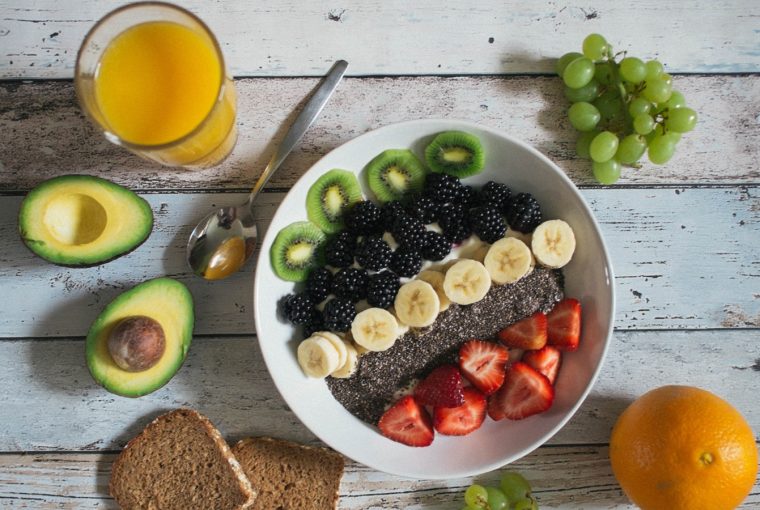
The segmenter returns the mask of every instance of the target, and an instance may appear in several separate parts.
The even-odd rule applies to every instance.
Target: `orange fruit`
[[[613,472],[627,496],[644,510],[713,510],[732,509],[739,505],[752,489],[757,475],[758,453],[753,432],[741,414],[727,402],[708,391],[689,386],[664,386],[648,392],[636,400],[621,414],[612,430],[609,453]]]

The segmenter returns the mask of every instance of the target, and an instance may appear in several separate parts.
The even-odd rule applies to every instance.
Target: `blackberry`
[[[393,305],[396,295],[400,287],[400,282],[398,276],[390,271],[384,270],[369,277],[367,296],[367,302],[372,306],[386,309]]]
[[[333,267],[340,268],[348,267],[353,264],[353,256],[356,246],[356,237],[351,233],[344,231],[334,236],[327,241],[324,249],[325,259],[328,265]]]
[[[502,238],[506,232],[506,225],[499,210],[495,204],[488,204],[472,209],[469,217],[469,221],[473,231],[482,240],[488,243],[493,243]]]
[[[372,202],[366,200],[356,203],[346,214],[345,219],[345,223],[348,230],[358,235],[367,235],[381,233],[381,228],[380,224],[381,212],[380,208]]]
[[[431,231],[427,231],[425,234],[424,243],[420,253],[425,260],[438,261],[446,257],[451,252],[451,243],[441,234]]]
[[[365,237],[359,244],[355,253],[356,261],[365,269],[374,271],[378,271],[387,267],[390,261],[392,251],[390,247],[381,237]]]
[[[448,204],[441,208],[439,223],[442,229],[444,237],[452,243],[459,243],[470,236],[472,231],[468,221],[465,217],[465,208],[460,204]]]
[[[386,231],[390,232],[393,228],[393,224],[398,216],[407,214],[407,212],[403,205],[400,201],[392,201],[382,205],[380,225]]]
[[[333,293],[340,298],[349,300],[354,303],[366,297],[368,276],[367,271],[362,269],[352,268],[344,268],[337,272],[333,278]]]
[[[509,187],[502,183],[498,183],[493,181],[488,181],[482,188],[480,194],[480,201],[482,205],[490,204],[495,205],[501,212],[506,212],[511,196],[511,191]]]
[[[439,204],[444,204],[454,202],[462,185],[459,179],[451,175],[442,173],[431,173],[427,175],[424,187],[424,194],[432,199]]]
[[[478,199],[478,193],[470,186],[466,186],[462,185],[457,191],[455,195],[454,202],[466,206],[470,206],[475,205]]]
[[[421,269],[423,261],[421,256],[419,253],[408,248],[401,247],[394,252],[391,259],[390,268],[397,274],[404,277],[414,277]]]
[[[510,203],[506,215],[507,222],[512,229],[525,233],[531,233],[541,222],[542,216],[539,204],[533,196],[528,193],[519,193]]]
[[[352,322],[357,313],[353,303],[350,300],[341,298],[332,298],[326,304],[323,312],[324,322],[324,327],[328,330],[336,332],[345,332],[349,330]]]
[[[422,224],[430,224],[436,222],[438,218],[438,203],[428,196],[422,195],[413,200],[408,209],[410,215],[418,219]]]
[[[300,293],[295,294],[291,294],[285,297],[282,303],[283,314],[287,320],[296,325],[306,323],[310,317],[313,309],[313,301],[306,294]]]
[[[333,276],[331,271],[325,268],[319,268],[312,271],[307,278],[305,285],[305,289],[306,295],[310,297],[314,303],[318,303],[324,300],[331,292]]]
[[[423,241],[425,231],[425,227],[421,221],[411,216],[398,216],[395,221],[391,232],[394,238],[399,244],[419,249]]]
[[[308,338],[318,331],[323,331],[326,329],[323,316],[321,312],[315,309],[313,309],[308,320],[303,324],[303,332],[304,338]]]

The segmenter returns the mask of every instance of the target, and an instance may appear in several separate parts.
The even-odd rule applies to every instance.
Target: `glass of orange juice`
[[[236,95],[232,80],[227,76],[222,52],[214,36],[206,25],[192,13],[174,5],[160,2],[140,2],[121,7],[108,14],[95,25],[86,36],[78,54],[75,73],[75,88],[81,105],[86,114],[110,141],[146,158],[165,165],[198,168],[214,166],[226,158],[234,146],[237,136],[235,123]]]

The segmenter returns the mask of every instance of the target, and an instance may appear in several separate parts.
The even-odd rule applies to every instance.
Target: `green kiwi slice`
[[[325,233],[335,233],[343,229],[343,212],[353,204],[363,199],[360,185],[354,173],[346,170],[332,169],[320,177],[308,190],[306,202],[307,215],[309,219]]]
[[[390,149],[384,151],[371,160],[366,167],[368,185],[380,202],[388,202],[402,199],[405,195],[421,190],[424,184],[426,171],[425,166],[412,151],[405,149]]]
[[[313,223],[306,221],[291,223],[281,230],[277,235],[270,249],[270,260],[275,274],[284,280],[298,282],[306,280],[311,269],[323,265],[323,245],[327,236]]]
[[[474,135],[460,131],[447,131],[438,134],[425,149],[425,158],[427,163],[434,172],[450,174],[457,177],[462,178],[477,174],[482,171],[485,165],[485,154],[479,139]]]

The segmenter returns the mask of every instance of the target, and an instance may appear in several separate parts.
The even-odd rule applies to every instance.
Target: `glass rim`
[[[222,106],[224,95],[226,91],[226,66],[221,48],[218,41],[206,23],[193,13],[183,7],[163,1],[140,1],[121,6],[109,12],[97,21],[86,34],[77,53],[74,74],[74,87],[80,106],[91,122],[100,127],[107,139],[117,145],[136,151],[158,151],[172,148],[183,143],[194,136],[203,129],[216,110]],[[126,11],[146,7],[156,7],[167,8],[178,12],[189,17],[201,27],[212,43],[220,64],[220,79],[218,91],[214,102],[201,121],[189,132],[174,140],[160,144],[140,144],[128,141],[118,135],[93,116],[85,105],[81,83],[82,77],[81,60],[84,49],[93,37],[96,31],[115,16]],[[97,76],[93,74],[93,82]],[[120,34],[116,34],[112,40]]]

